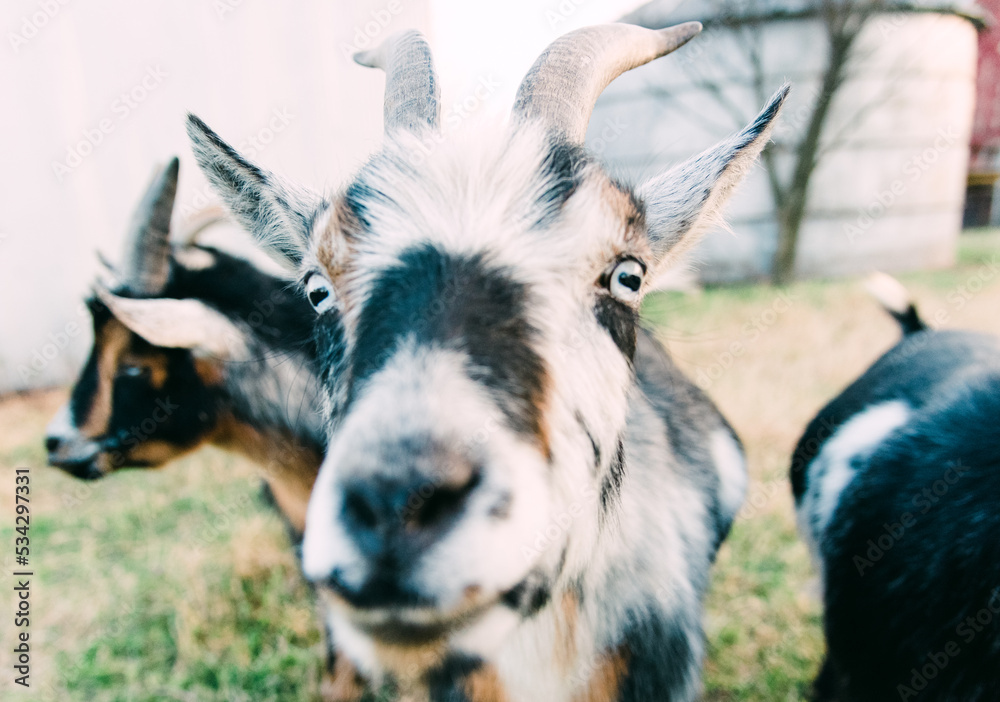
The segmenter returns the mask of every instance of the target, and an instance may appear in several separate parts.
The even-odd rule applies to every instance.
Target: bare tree
[[[806,213],[810,183],[823,156],[861,122],[874,107],[885,103],[887,96],[883,94],[878,101],[860,105],[837,134],[829,134],[829,118],[835,98],[849,76],[850,67],[858,61],[857,40],[865,26],[875,15],[888,12],[911,12],[923,9],[890,0],[812,0],[797,10],[770,9],[763,12],[756,9],[757,4],[739,0],[713,0],[715,11],[712,17],[704,22],[708,31],[721,29],[732,36],[740,48],[739,65],[730,65],[730,76],[748,73],[755,99],[754,104],[762,104],[774,86],[767,81],[762,46],[763,25],[773,22],[819,18],[823,29],[825,63],[820,75],[820,85],[806,107],[796,113],[798,127],[788,140],[766,149],[763,156],[778,226],[777,246],[772,262],[771,278],[775,284],[785,284],[794,278],[800,229]],[[748,118],[746,107],[735,102],[727,93],[722,82],[699,72],[704,62],[696,60],[706,52],[700,51],[686,61],[693,83],[714,99],[738,125]],[[778,153],[788,154],[791,167],[779,168]],[[713,55],[713,60],[726,61],[726,57]]]

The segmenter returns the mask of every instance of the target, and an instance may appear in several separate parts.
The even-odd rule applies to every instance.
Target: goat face
[[[66,405],[49,425],[46,442],[50,463],[79,478],[96,479],[122,467],[157,467],[201,444],[215,424],[215,409],[206,380],[211,371],[207,366],[198,364],[189,350],[153,346],[133,331],[98,298],[93,297],[86,301],[93,320],[94,342],[88,359]]]
[[[330,446],[310,501],[304,549],[305,573],[323,587],[336,612],[335,635],[354,656],[390,665],[397,655],[418,652],[417,668],[451,650],[479,656],[497,645],[521,619],[541,606],[568,559],[584,560],[595,545],[603,507],[614,495],[630,393],[635,392],[631,366],[640,300],[655,272],[691,243],[765,143],[785,93],[781,92],[744,132],[634,191],[611,179],[579,145],[592,102],[558,115],[541,99],[562,65],[582,47],[612,53],[647,47],[648,53],[615,63],[638,65],[674,48],[694,34],[690,25],[657,32],[617,24],[580,31],[551,46],[521,87],[512,127],[492,133],[477,129],[425,143],[436,126],[436,84],[424,42],[412,32],[396,39],[373,60],[387,69],[386,144],[341,193],[329,200],[292,188],[242,158],[194,116],[188,122],[197,160],[239,219],[264,243],[300,267],[305,290],[318,312],[316,331],[330,418]],[[602,76],[567,88],[592,101],[610,77]]]
[[[218,298],[230,280],[240,279],[245,295],[254,297],[254,282],[263,277],[248,264],[211,249],[190,245],[173,250],[167,237],[179,170],[176,158],[154,178],[134,216],[121,265],[109,287],[102,281],[86,302],[93,322],[93,346],[67,403],[49,425],[46,441],[49,463],[83,479],[96,479],[122,467],[158,467],[211,439],[218,426],[219,415],[216,389],[222,378],[224,364],[242,349],[245,335],[221,313],[190,295],[214,291]]]

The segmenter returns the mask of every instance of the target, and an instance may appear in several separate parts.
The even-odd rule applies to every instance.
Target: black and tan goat
[[[827,658],[814,690],[817,701],[883,702],[889,700],[985,702],[1000,699],[1000,343],[997,336],[964,331],[937,331],[925,327],[902,286],[887,276],[877,276],[870,287],[903,328],[904,337],[813,419],[796,447],[791,474],[800,528],[815,557],[823,585]]]
[[[326,436],[319,410],[319,381],[314,371],[313,311],[302,293],[287,278],[275,277],[240,257],[191,242],[170,243],[169,228],[179,172],[176,158],[153,179],[133,218],[123,257],[111,283],[99,282],[87,302],[93,321],[94,346],[67,403],[50,425],[46,442],[50,463],[80,478],[93,480],[123,468],[155,468],[208,443],[243,455],[260,465],[271,496],[296,536],[301,538],[309,496],[325,452]],[[324,690],[328,700],[353,699],[363,684],[344,659],[336,659],[329,649]]]
[[[581,144],[595,99],[616,75],[675,50],[700,30],[694,23],[658,31],[620,24],[586,28],[560,38],[540,57],[520,87],[510,126],[490,129],[481,125],[441,135],[440,104],[429,47],[415,31],[399,35],[358,61],[386,69],[385,145],[340,193],[328,198],[291,187],[247,161],[194,116],[188,124],[197,160],[238,219],[265,244],[300,268],[304,287],[316,310],[317,345],[329,415],[330,447],[310,502],[303,553],[305,571],[326,596],[338,649],[373,679],[393,679],[406,699],[571,702],[693,700],[698,693],[704,646],[700,614],[711,563],[743,499],[747,475],[739,441],[712,403],[676,369],[659,344],[639,326],[639,304],[656,272],[693,243],[763,147],[786,93],[782,90],[743,132],[634,190],[611,178]]]
[[[46,442],[50,463],[82,479],[95,479],[125,467],[158,467],[203,445],[212,444],[241,453],[266,466],[265,478],[281,510],[300,533],[303,528],[306,504],[325,448],[325,432],[316,409],[318,384],[313,368],[315,353],[310,331],[312,313],[308,303],[288,282],[223,251],[195,244],[173,247],[168,236],[178,174],[176,158],[155,177],[133,217],[123,257],[113,282],[100,282],[86,302],[93,320],[94,345],[66,404],[49,426]]]

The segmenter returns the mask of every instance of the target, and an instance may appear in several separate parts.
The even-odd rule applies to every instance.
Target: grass
[[[245,461],[209,448],[159,471],[126,472],[97,483],[81,483],[45,466],[41,442],[44,425],[65,396],[58,390],[0,400],[0,502],[13,505],[13,468],[31,466],[32,628],[32,690],[11,699],[105,702],[159,700],[304,700],[317,696],[321,648],[311,593],[299,575],[280,522],[257,498],[256,468]],[[658,294],[649,299],[644,313],[688,373],[704,385],[745,440],[752,478],[747,503],[719,557],[705,616],[710,650],[705,673],[705,700],[767,702],[803,699],[823,653],[820,610],[815,579],[805,548],[797,538],[786,474],[790,452],[809,417],[898,338],[894,325],[865,295],[858,280],[798,283],[782,291],[759,285],[708,290],[698,295]],[[964,236],[958,264],[954,269],[901,276],[928,319],[939,313],[947,326],[1000,332],[1000,271],[988,267],[1000,259],[1000,236],[994,233]],[[0,689],[10,690],[14,627],[8,618],[0,629]],[[5,516],[0,531],[5,570],[10,571],[14,530]],[[0,588],[3,612],[13,611],[12,590]]]

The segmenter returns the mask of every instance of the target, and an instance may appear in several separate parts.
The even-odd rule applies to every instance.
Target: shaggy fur
[[[626,299],[611,295],[612,273],[623,260],[636,260],[649,275],[700,230],[765,144],[785,91],[744,132],[642,190],[644,198],[611,179],[585,151],[531,122],[498,129],[487,125],[448,135],[427,149],[426,133],[397,130],[348,185],[314,209],[286,219],[310,225],[273,231],[283,215],[268,213],[269,203],[289,202],[278,179],[242,159],[195,117],[188,124],[198,163],[247,228],[279,253],[294,247],[304,283],[324,285],[335,301],[316,318],[316,335],[329,419],[329,451],[311,498],[303,552],[305,572],[324,592],[336,646],[372,679],[389,681],[416,700],[694,700],[704,648],[700,617],[710,564],[742,501],[746,473],[738,441],[711,402],[678,372],[657,342],[637,326],[641,293]]]
[[[800,526],[822,573],[828,656],[815,688],[815,700],[862,702],[899,700],[983,702],[1000,698],[1000,518],[996,509],[1000,482],[1000,339],[978,333],[928,330],[908,300],[888,308],[904,330],[905,337],[815,417],[798,444],[791,470]]]

